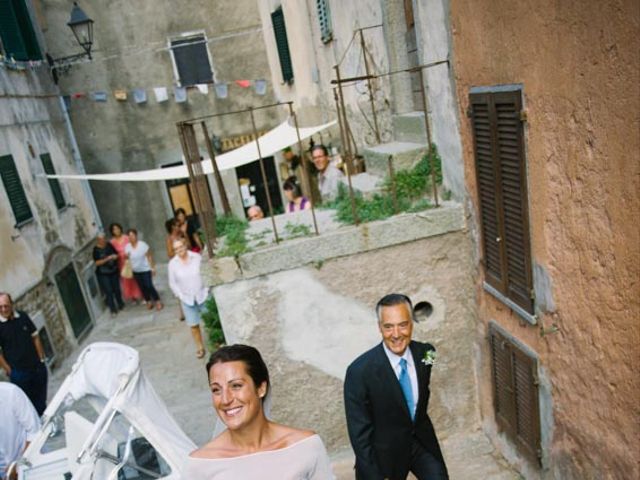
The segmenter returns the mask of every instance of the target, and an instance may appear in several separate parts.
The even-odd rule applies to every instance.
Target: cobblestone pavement
[[[166,307],[162,311],[149,310],[143,305],[127,304],[125,309],[112,319],[107,311],[97,321],[93,329],[77,350],[59,366],[50,377],[49,396],[53,396],[70,370],[82,348],[96,341],[109,341],[123,343],[138,350],[143,370],[175,419],[189,437],[199,446],[210,440],[215,419],[208,390],[205,370],[206,358],[197,359],[188,327],[180,321],[177,303],[169,291],[166,278],[166,265],[159,265],[159,272],[154,282]],[[483,479],[500,480],[515,480],[521,478],[496,456],[492,446],[484,434],[478,431],[462,436],[448,438],[443,445],[451,480]],[[353,454],[348,451],[333,455],[333,465],[337,480],[353,479]]]

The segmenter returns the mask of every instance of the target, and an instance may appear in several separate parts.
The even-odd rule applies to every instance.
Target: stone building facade
[[[87,96],[71,100],[70,116],[76,132],[87,173],[109,173],[153,169],[182,163],[183,155],[175,122],[205,115],[236,111],[273,103],[274,99],[258,13],[254,2],[223,1],[219,2],[199,1],[164,2],[146,0],[134,2],[81,2],[80,6],[94,21],[93,61],[75,66],[59,80],[63,94],[83,93]],[[172,216],[174,208],[185,207],[188,213],[194,206],[193,195],[183,181],[156,182],[91,182],[103,223],[120,222],[125,228],[136,227],[159,259],[165,257],[165,221]],[[68,15],[68,2],[61,0],[42,2],[37,1],[48,26],[43,29],[50,54],[57,57],[73,49],[64,33],[52,26],[64,23]],[[249,113],[207,120],[209,135],[219,137],[221,147],[238,146],[238,139],[246,138],[253,133]],[[231,169],[222,172],[224,185],[234,214],[245,218],[238,180],[245,173]],[[257,130],[262,131],[275,127],[287,117],[286,108],[279,108],[256,111]],[[222,208],[215,181],[211,177],[209,183],[211,196],[218,211]],[[186,101],[180,104],[174,93],[174,86],[186,86]],[[267,79],[266,93],[260,96],[254,87],[254,80]],[[167,101],[159,102],[154,92],[155,87],[167,88]],[[227,98],[217,98],[214,86],[225,83],[227,87]],[[146,92],[146,102],[137,103],[133,93],[137,88]],[[201,132],[198,130],[202,155],[208,157]],[[126,94],[126,100],[115,100],[116,90]],[[245,89],[235,81],[249,80],[252,84]],[[276,177],[269,181],[279,187],[280,179]],[[197,88],[197,83],[206,87],[206,94]]]
[[[637,442],[640,432],[637,396],[640,386],[634,367],[639,361],[639,309],[637,280],[640,272],[638,220],[639,194],[639,67],[638,62],[640,10],[636,2],[536,3],[505,1],[450,2],[450,25],[464,162],[471,217],[469,225],[476,241],[476,277],[481,353],[481,405],[486,431],[527,478],[634,478],[640,475]],[[501,377],[507,371],[513,374],[516,402],[526,397],[527,384],[520,389],[520,359],[532,359],[539,418],[532,419],[539,433],[537,451],[528,456],[522,447],[521,426],[530,421],[511,411],[503,405],[513,400]],[[512,290],[500,291],[501,280],[511,286],[520,282],[517,263],[524,258],[521,268],[529,271],[526,283],[531,288],[528,302]],[[502,372],[500,355],[506,345],[516,365]],[[523,238],[508,240],[502,233],[524,228]],[[505,274],[494,254],[502,252],[508,269]],[[497,142],[489,141],[489,131],[496,135]],[[508,425],[514,418],[518,424],[515,429]],[[501,251],[500,242],[510,244]],[[517,201],[515,217],[512,202]]]
[[[99,222],[90,189],[86,183],[48,180],[44,175],[48,173],[73,174],[82,173],[82,165],[64,101],[52,79],[48,67],[41,62],[44,49],[36,16],[31,4],[25,3],[23,9],[17,9],[15,3],[4,19],[0,31],[3,42],[2,60],[0,64],[0,173],[2,181],[0,188],[0,257],[3,267],[0,272],[0,290],[11,295],[18,308],[28,312],[39,330],[51,367],[62,360],[86,334],[103,308],[95,277],[91,251]],[[13,36],[8,35],[10,25],[19,25]],[[20,47],[29,41],[30,49],[26,51]]]

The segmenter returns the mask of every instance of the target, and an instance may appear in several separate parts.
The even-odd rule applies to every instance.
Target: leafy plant
[[[239,219],[232,215],[216,216],[216,233],[218,237],[224,237],[224,242],[223,246],[216,254],[221,257],[228,256],[237,256],[249,251],[246,231],[249,225],[247,221]]]
[[[394,176],[397,207],[398,212],[415,212],[432,208],[431,202],[425,196],[428,192],[428,188],[431,183],[431,158],[435,166],[436,180],[439,184],[442,180],[441,160],[434,145],[430,156],[426,154],[421,159],[413,168],[397,171]],[[390,177],[384,177],[382,193],[376,193],[370,198],[366,198],[359,192],[354,192],[354,199],[358,217],[363,223],[388,218],[396,213],[393,195],[393,187]],[[324,208],[336,209],[336,218],[340,223],[351,224],[355,223],[348,188],[340,183],[338,193],[334,200],[323,205]]]
[[[296,224],[289,222],[287,222],[284,227],[284,229],[289,239],[308,236],[311,235],[311,229],[308,225],[304,224]]]
[[[225,343],[225,339],[221,324],[220,317],[216,302],[214,297],[210,296],[205,303],[206,310],[202,315],[202,320],[204,324],[206,333],[206,338],[210,352],[218,349],[217,348]]]

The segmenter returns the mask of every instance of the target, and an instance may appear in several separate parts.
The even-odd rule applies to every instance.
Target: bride
[[[301,430],[272,422],[267,417],[270,400],[270,388],[268,370],[258,350],[246,345],[224,346],[212,354],[206,366],[215,410],[226,426],[225,430],[201,448],[192,452],[188,459],[186,479],[245,480],[258,479],[265,480],[330,480],[334,478],[323,442],[317,434],[308,430]]]

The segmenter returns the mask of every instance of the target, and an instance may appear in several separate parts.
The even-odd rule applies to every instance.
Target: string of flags
[[[146,104],[152,97],[157,104],[167,102],[172,98],[177,103],[186,103],[188,100],[188,91],[191,90],[205,96],[209,94],[210,88],[210,84],[198,84],[190,87],[186,87],[174,86],[170,88],[164,87],[153,87],[149,89],[138,87],[129,91],[125,89],[116,89],[110,92],[104,90],[100,90],[89,92],[75,92],[67,96],[71,99],[89,99],[99,103],[107,102],[111,95],[117,101],[123,102],[127,101],[131,98],[135,104]],[[261,95],[265,95],[267,90],[267,81],[263,79],[253,80],[246,80],[236,80],[232,83],[243,89],[249,88],[253,86],[256,94]],[[230,83],[224,82],[217,82],[213,84],[213,90],[217,98],[224,99],[229,96],[229,87]]]
[[[164,86],[150,88],[156,103],[168,102],[171,95],[176,103],[186,103],[188,99],[188,90],[194,90],[203,95],[209,95],[210,84],[199,84],[189,87],[172,86],[172,90]],[[217,82],[213,84],[213,90],[218,99],[229,98],[229,85],[234,85],[243,89],[254,87],[256,95],[265,95],[267,90],[267,80],[263,79],[250,80],[246,79],[239,79],[232,82]],[[116,101],[125,102],[131,97],[136,104],[146,104],[150,97],[145,88],[137,87],[129,91],[125,89],[115,89],[111,93]],[[16,61],[12,58],[7,58],[0,55],[0,65],[12,70],[20,70],[35,69],[47,64],[42,60],[33,61]],[[99,103],[108,101],[110,93],[102,90],[87,92],[74,92],[64,97],[68,99],[90,99]]]

